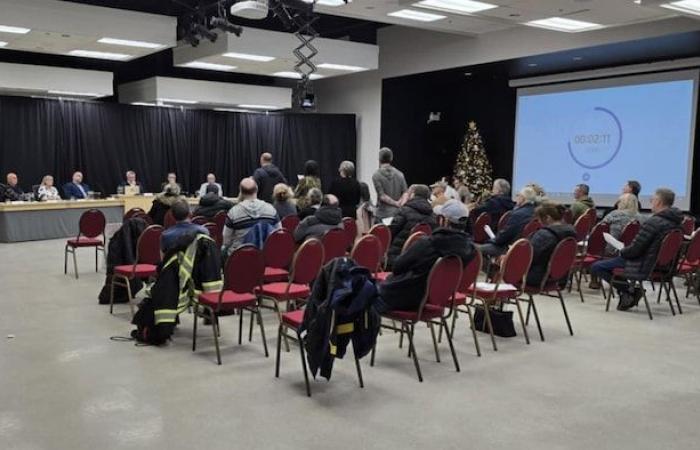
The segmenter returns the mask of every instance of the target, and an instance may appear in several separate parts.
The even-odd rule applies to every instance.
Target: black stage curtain
[[[119,104],[37,99],[18,97],[0,97],[0,169],[2,174],[12,171],[18,173],[21,187],[27,191],[47,173],[54,176],[57,187],[70,180],[73,170],[82,170],[85,182],[94,190],[105,194],[114,192],[128,169],[134,170],[147,191],[157,192],[169,171],[176,172],[182,188],[192,193],[204,182],[207,173],[214,172],[227,195],[237,195],[240,178],[250,176],[259,163],[259,155],[267,150],[274,155],[275,162],[294,186],[306,160],[313,159],[320,163],[323,186],[329,186],[342,160],[356,160],[355,115],[237,113],[136,106]]]

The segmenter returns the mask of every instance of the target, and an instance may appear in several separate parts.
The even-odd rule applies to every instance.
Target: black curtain
[[[148,191],[157,192],[169,171],[176,172],[182,188],[193,193],[204,182],[207,173],[214,172],[227,195],[237,195],[239,181],[252,173],[259,163],[259,155],[267,150],[273,154],[275,162],[286,175],[290,183],[295,184],[306,160],[313,159],[320,163],[323,186],[329,186],[342,160],[356,160],[355,115],[237,113],[171,108],[145,107],[118,104],[36,99],[20,97],[0,97],[0,173],[15,172],[20,176],[20,185],[27,191],[46,174],[53,174],[57,187],[70,180],[73,171],[82,170],[85,182],[94,190],[105,194],[114,192],[128,170],[134,170]]]

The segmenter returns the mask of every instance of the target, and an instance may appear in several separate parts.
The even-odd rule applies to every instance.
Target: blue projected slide
[[[676,192],[679,206],[687,208],[690,192],[692,150],[695,125],[696,83],[696,72],[684,72],[685,79],[647,81],[639,82],[643,77],[599,81],[599,85],[612,82],[625,85],[597,87],[582,83],[519,90],[514,167],[514,188],[518,189],[529,182],[539,182],[553,198],[562,201],[570,201],[574,185],[586,182],[591,188],[591,194],[599,205],[613,205],[627,179],[638,179],[643,187],[642,200],[646,207],[655,187],[668,186]]]

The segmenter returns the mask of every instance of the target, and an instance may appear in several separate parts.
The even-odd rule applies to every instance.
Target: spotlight
[[[238,38],[242,34],[243,28],[230,22],[224,17],[212,17],[210,21],[210,25],[223,31],[235,34]]]

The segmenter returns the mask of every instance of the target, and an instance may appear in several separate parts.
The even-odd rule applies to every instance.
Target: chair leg
[[[273,300],[274,310],[275,310],[278,316],[279,323],[282,324],[282,315],[277,300]],[[283,337],[285,345],[285,348],[286,352],[290,352],[290,348],[286,333],[284,333]]]
[[[217,364],[220,365],[222,364],[221,359],[219,343],[219,327],[216,315],[215,315],[213,310],[210,310],[210,319],[212,323],[213,334],[214,336],[216,353],[217,357]]]
[[[193,312],[193,327],[192,346],[192,350],[193,352],[197,349],[196,348],[197,326],[199,310],[197,305],[195,304]]]
[[[580,299],[583,304],[584,302],[584,298],[582,293],[581,282],[583,275],[582,271],[584,270],[582,269],[581,268],[578,272],[577,285],[577,289],[580,296]]]
[[[448,330],[447,325],[447,324],[444,318],[442,318],[442,323],[445,328],[445,332],[448,342],[452,356],[456,371],[460,373],[460,368],[459,364],[454,347],[452,339],[452,335],[450,331]]]
[[[526,342],[526,344],[530,344],[529,336],[527,332],[527,327],[526,327],[520,304],[520,302],[518,298],[516,298],[515,301],[516,306],[523,331]]]
[[[669,285],[674,295],[675,300],[678,308],[679,314],[683,314],[679,300],[678,295],[676,291],[675,284],[674,286],[672,279],[669,283]]]
[[[570,321],[567,310],[565,304],[564,299],[560,290],[557,290],[558,295],[564,314],[567,326],[571,336],[573,336],[574,335]]]
[[[610,305],[613,293],[612,280],[609,283],[609,288],[608,295],[606,299],[606,306],[605,311],[608,312],[609,310]]]
[[[362,372],[360,362],[355,351],[354,344],[353,346],[353,352],[358,378],[360,388],[364,388],[364,385]]]
[[[238,340],[238,344],[241,345],[242,343],[242,332],[243,324],[244,310],[240,308],[239,313],[239,321]]]
[[[114,294],[115,279],[115,275],[112,275],[111,281],[110,284],[110,314],[113,314]]]
[[[481,356],[480,346],[477,335],[474,321],[473,316],[471,312],[471,308],[467,304],[467,312],[469,319],[469,324],[472,334],[474,341],[475,347],[477,354],[477,356]]]
[[[99,271],[98,266],[98,248],[96,245],[95,250],[95,272],[97,273]]]
[[[75,279],[79,279],[77,261],[76,251],[74,248],[72,252],[75,275]]]
[[[414,363],[415,368],[418,376],[419,382],[422,382],[423,380],[419,362],[416,354],[413,341],[414,333],[414,324],[409,325],[402,322],[402,329],[405,325],[406,331],[407,336],[408,334],[409,346],[409,352],[412,356]]]
[[[532,306],[533,313],[538,330],[541,340],[543,343],[545,341],[538,314],[534,300],[534,299],[531,294],[529,297],[530,301],[528,307]],[[560,294],[561,295],[560,291],[558,291]]]
[[[662,280],[661,285],[658,293],[657,300],[657,304],[660,304],[660,302],[663,290],[664,290],[664,284]],[[653,288],[654,284],[652,281],[652,286]],[[675,316],[675,311],[674,314]]]
[[[434,348],[436,358],[436,362],[441,362],[440,360],[440,356],[436,338],[436,335],[434,330],[434,326],[433,322],[428,322],[428,326],[430,330]]]
[[[297,335],[299,344],[301,359],[304,376],[306,388],[307,396],[311,398],[311,392],[309,380],[307,367],[304,348],[303,342],[301,336],[297,330]]]
[[[68,245],[66,245],[64,249],[64,274],[67,274],[67,268],[68,250]]]
[[[490,334],[494,351],[497,351],[497,348],[490,315],[490,310],[487,303],[483,303],[484,308],[485,320],[487,326]]]
[[[130,284],[130,280],[127,278],[125,278],[125,286],[127,291],[128,301],[132,317],[135,315],[134,309],[133,298],[131,292]]]
[[[650,320],[653,320],[652,314],[648,300],[646,295],[646,291],[644,290],[643,291],[643,297],[648,314]],[[644,289],[643,287],[641,288]]]
[[[377,344],[375,339],[375,344],[372,349],[371,354],[370,363],[370,367],[372,367],[374,366],[376,350],[376,346]]]
[[[263,321],[262,319],[262,315],[259,307],[256,307],[255,311],[255,315],[257,315],[257,319],[260,327],[261,335],[262,342],[263,342],[265,357],[269,357],[268,349],[266,339]],[[252,311],[251,314],[253,314]]]
[[[249,342],[252,342],[253,327],[253,323],[255,314],[254,314],[252,310],[251,313],[249,327],[249,333],[248,338],[249,336]]]
[[[276,350],[275,378],[279,378],[280,365],[281,345],[283,329],[283,325],[280,323],[278,327],[278,332]]]

